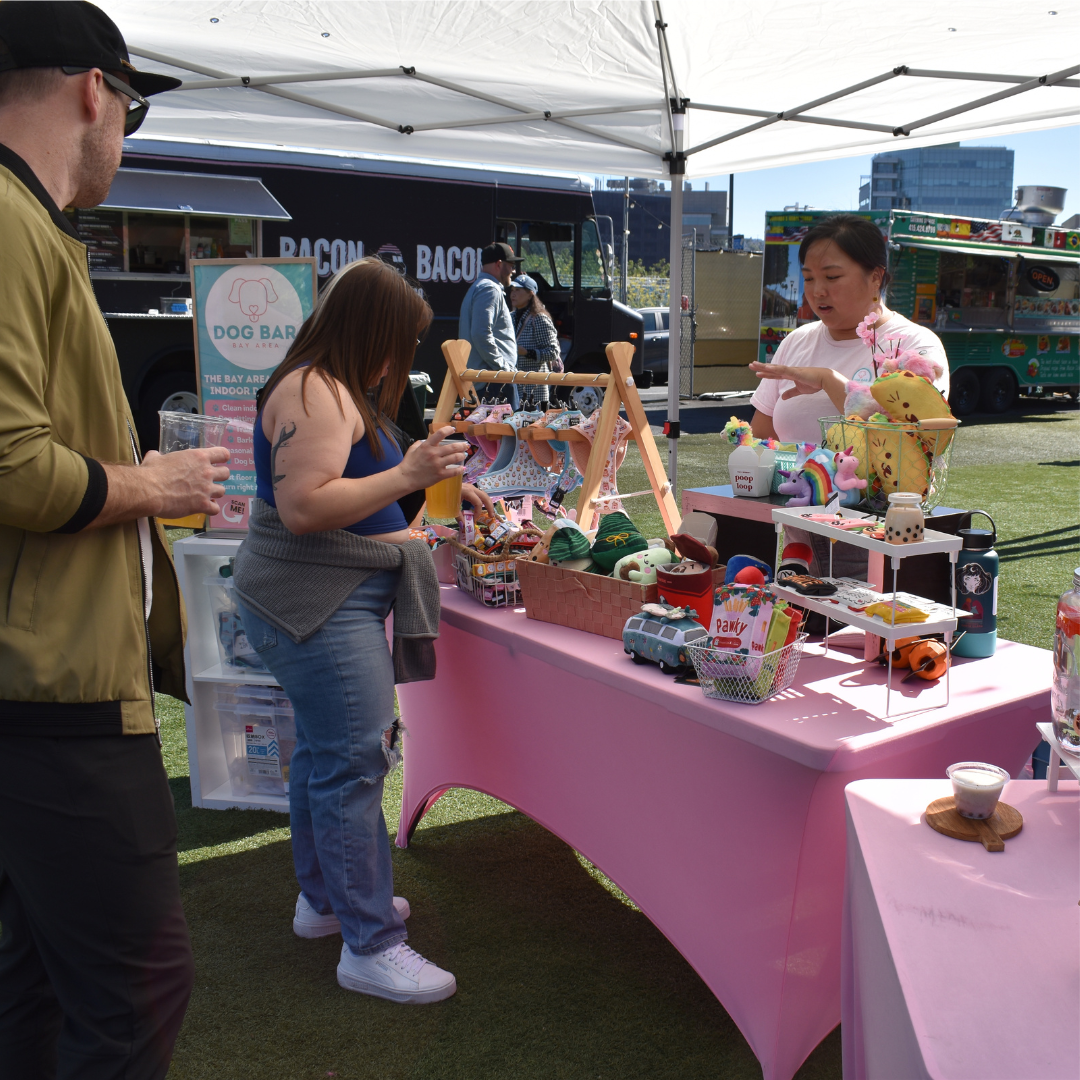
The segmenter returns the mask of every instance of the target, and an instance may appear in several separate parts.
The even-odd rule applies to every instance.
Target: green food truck
[[[1067,392],[1075,399],[1080,389],[1080,232],[1013,221],[991,221],[908,211],[862,212],[888,236],[891,280],[886,301],[893,310],[933,329],[941,337],[950,363],[950,406],[958,417],[976,411],[1005,412],[1015,403],[1018,393]],[[768,361],[785,335],[814,317],[804,300],[797,248],[811,226],[833,212],[806,210],[766,214],[759,360]]]

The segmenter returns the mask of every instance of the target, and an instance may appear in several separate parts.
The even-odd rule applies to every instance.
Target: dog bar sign
[[[317,277],[314,258],[273,258],[233,260],[200,260],[192,263],[192,284],[195,342],[201,412],[253,425],[257,410],[255,396],[285,356],[315,302]],[[226,429],[225,444],[230,451],[230,474],[220,514],[208,520],[208,528],[230,530],[247,529],[250,501],[256,486],[251,435],[244,429],[231,426]]]

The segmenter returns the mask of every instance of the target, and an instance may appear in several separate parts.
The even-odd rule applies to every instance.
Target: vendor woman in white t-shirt
[[[934,383],[946,398],[949,392],[949,366],[941,340],[931,331],[886,308],[882,293],[889,280],[886,242],[880,230],[868,219],[852,214],[835,214],[811,228],[799,247],[799,259],[805,283],[805,301],[819,320],[799,327],[782,340],[771,363],[752,362],[749,366],[762,381],[750,400],[756,409],[751,426],[756,438],[774,437],[783,442],[821,442],[820,417],[843,415],[847,380],[872,383],[878,374],[870,348],[857,336],[856,328],[870,312],[879,312],[878,339],[899,338],[900,351],[914,349],[942,367],[942,376]]]

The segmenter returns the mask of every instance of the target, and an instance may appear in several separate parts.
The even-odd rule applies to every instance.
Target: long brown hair
[[[368,443],[375,458],[383,457],[378,430],[392,436],[382,417],[396,420],[419,338],[432,321],[432,310],[417,289],[391,265],[370,256],[343,267],[325,288],[311,315],[302,325],[292,346],[259,395],[261,404],[286,375],[304,365],[301,389],[302,401],[307,379],[316,373],[334,393],[341,407],[338,383],[346,387],[363,420]],[[386,358],[392,359],[386,377],[379,381]],[[368,394],[378,385],[373,401]]]
[[[521,310],[523,313],[523,317],[527,317],[537,315],[545,316],[551,321],[551,316],[548,310],[539,298],[537,294],[528,290],[530,294],[530,300]]]

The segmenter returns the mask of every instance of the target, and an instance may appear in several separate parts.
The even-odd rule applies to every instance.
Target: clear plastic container
[[[269,673],[261,658],[248,639],[236,601],[230,565],[226,564],[219,568],[218,574],[204,579],[208,593],[221,665],[224,670],[243,670],[261,673]]]
[[[960,816],[971,819],[988,819],[994,815],[1004,785],[1010,778],[1006,771],[994,765],[978,762],[962,762],[950,766],[946,771],[952,783],[957,812]]]
[[[1057,608],[1054,647],[1054,667],[1051,691],[1052,725],[1055,737],[1063,749],[1075,754],[1080,753],[1080,567],[1074,571],[1073,587],[1059,598]]]
[[[885,540],[890,543],[899,544],[913,543],[923,540],[925,519],[921,505],[923,497],[916,493],[906,492],[895,492],[888,495],[888,509],[884,520]]]
[[[219,718],[232,792],[234,796],[262,794],[283,796],[288,794],[291,757],[296,745],[295,717],[291,706],[252,704],[233,704],[221,699],[256,688],[231,686],[216,695],[215,708]]]
[[[159,411],[160,428],[159,433],[159,449],[162,454],[180,450],[221,446],[229,421],[228,417],[217,417],[183,412]]]

